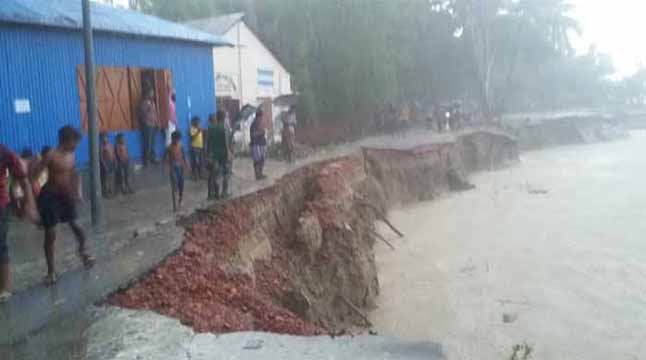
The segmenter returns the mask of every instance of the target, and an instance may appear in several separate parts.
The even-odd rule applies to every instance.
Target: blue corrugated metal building
[[[57,145],[57,129],[68,124],[82,128],[81,94],[77,68],[83,64],[83,50],[81,0],[1,0],[0,5],[0,141],[16,151],[28,147],[35,151],[46,145]],[[204,120],[215,111],[213,63],[213,46],[228,45],[218,38],[177,24],[136,12],[92,3],[96,66],[108,68],[137,69],[142,71],[165,70],[171,75],[176,94],[179,129],[186,133],[191,115],[198,115]],[[141,143],[138,130],[131,128],[117,132],[125,132],[132,158],[141,158]],[[77,152],[78,165],[85,166],[88,161],[88,146],[86,137]],[[163,151],[162,135],[157,138],[157,151]]]

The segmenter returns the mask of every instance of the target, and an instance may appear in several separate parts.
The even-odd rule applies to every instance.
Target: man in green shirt
[[[231,155],[230,151],[228,131],[224,123],[226,114],[219,110],[215,116],[211,115],[209,122],[210,123],[207,134],[207,154],[210,165],[208,180],[208,199],[225,198],[229,196],[228,191],[228,171],[229,159]],[[222,178],[222,193],[220,193],[218,183],[221,176]]]

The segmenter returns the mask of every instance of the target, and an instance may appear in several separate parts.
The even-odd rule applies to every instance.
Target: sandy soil
[[[478,186],[477,190],[393,211],[392,220],[408,235],[402,241],[393,238],[397,251],[381,247],[377,253],[382,290],[378,309],[371,316],[380,333],[412,339],[435,341],[442,344],[451,359],[504,359],[509,357],[513,345],[526,342],[534,348],[534,359],[640,359],[646,349],[643,340],[646,335],[646,244],[643,235],[646,231],[646,192],[643,185],[646,172],[646,132],[634,132],[629,140],[603,144],[567,147],[524,154],[518,166],[500,171],[478,174],[472,180]]]

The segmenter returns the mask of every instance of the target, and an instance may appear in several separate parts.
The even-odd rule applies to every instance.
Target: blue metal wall
[[[81,128],[76,67],[83,62],[83,46],[81,33],[53,29],[0,24],[0,142],[18,152],[27,146],[38,152],[43,145],[55,146],[57,142],[57,129],[68,124]],[[95,38],[95,58],[98,66],[128,66],[165,69],[171,70],[177,96],[177,111],[180,129],[184,134],[188,130],[190,116],[199,115],[205,125],[207,116],[215,111],[215,97],[212,48],[207,45],[180,42],[169,40],[134,37],[96,33]],[[141,158],[141,144],[138,132],[127,132],[126,136],[131,156],[136,159]],[[25,114],[15,114],[14,99],[29,99],[32,112]],[[86,137],[77,151],[78,166],[86,166],[88,161],[88,149]],[[161,154],[163,147],[161,135],[157,138],[157,151]]]

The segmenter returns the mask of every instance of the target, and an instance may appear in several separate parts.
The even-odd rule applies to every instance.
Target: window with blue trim
[[[257,78],[257,82],[259,86],[266,87],[273,87],[274,85],[274,72],[273,70],[263,69],[258,69]]]

